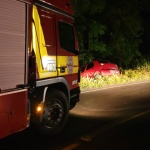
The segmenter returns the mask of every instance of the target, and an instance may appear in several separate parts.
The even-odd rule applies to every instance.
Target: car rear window
[[[82,69],[81,67],[81,72],[84,72],[85,68],[84,66]]]
[[[94,63],[92,62],[88,64],[86,70],[91,69],[93,66],[94,68]]]

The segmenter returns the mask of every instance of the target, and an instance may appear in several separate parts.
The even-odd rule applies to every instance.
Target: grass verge
[[[81,91],[84,90],[95,88],[99,88],[108,86],[113,85],[124,84],[133,82],[137,82],[141,81],[150,80],[150,68],[146,67],[146,70],[144,67],[140,68],[140,67],[135,70],[124,70],[124,73],[121,73],[120,76],[100,76],[96,78],[82,78],[81,76],[81,80],[80,85]]]

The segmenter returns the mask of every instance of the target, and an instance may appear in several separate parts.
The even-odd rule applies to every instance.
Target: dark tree
[[[84,51],[83,42],[83,33],[85,30],[89,32],[89,38],[90,44],[88,52],[86,55],[81,55],[80,59],[84,59],[84,62],[91,61],[92,59],[101,58],[108,59],[116,63],[121,67],[134,67],[138,60],[141,55],[140,46],[142,42],[142,38],[144,30],[141,15],[141,10],[148,10],[149,0],[145,0],[141,2],[140,0],[81,0],[72,0],[75,12],[77,28],[78,30],[78,34],[80,45],[80,51]]]

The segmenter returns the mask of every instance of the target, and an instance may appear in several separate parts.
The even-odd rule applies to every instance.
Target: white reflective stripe
[[[48,87],[45,87],[43,95],[43,102],[42,100],[43,104],[45,102],[45,98]]]
[[[24,89],[20,90],[12,91],[4,93],[0,93],[0,96],[8,95],[18,93],[23,92],[27,92],[27,89]]]

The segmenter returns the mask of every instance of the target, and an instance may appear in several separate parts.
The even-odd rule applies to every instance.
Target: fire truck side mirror
[[[85,30],[83,34],[83,42],[84,50],[88,50],[89,48],[89,31],[87,30]]]

